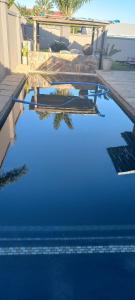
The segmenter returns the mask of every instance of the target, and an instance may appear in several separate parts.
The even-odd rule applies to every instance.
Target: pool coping
[[[123,111],[134,124],[135,122],[135,108],[132,104],[128,102],[128,98],[127,96],[123,96],[121,91],[122,86],[124,90],[125,87],[125,92],[127,88],[126,86],[124,87],[124,80],[123,82],[116,78],[115,79],[115,75],[123,75],[121,71],[115,71],[115,74],[114,71],[104,72],[106,71],[97,71],[97,76],[98,78],[105,86],[109,88],[114,101],[116,102]],[[107,75],[111,75],[112,75],[112,78],[110,80],[109,76],[106,79]],[[128,71],[124,71],[123,70],[124,74],[129,73]],[[135,97],[133,97],[133,98],[135,102]],[[115,80],[116,82],[117,80],[117,86],[116,84]]]
[[[95,77],[95,78],[99,79],[99,81],[106,85],[110,90],[115,102],[117,103],[124,112],[130,119],[131,121],[135,123],[135,109],[132,104],[127,102],[126,97],[121,96],[121,92],[119,88],[115,88],[113,83],[113,80],[115,79],[111,80],[107,77],[108,73],[109,75],[114,74],[113,71],[107,72],[102,71],[98,71],[95,73],[90,73],[58,72],[40,72],[34,71],[32,72],[28,71],[30,72],[18,73],[14,73],[5,77],[3,81],[0,84],[0,127],[1,127],[9,113],[13,105],[12,98],[13,96],[16,97],[18,96],[27,79],[30,73],[31,74],[39,74],[52,75],[61,74],[83,76]],[[117,71],[117,75],[123,74],[121,72],[121,71]]]
[[[6,119],[13,105],[12,98],[18,96],[21,90],[24,85],[28,75],[16,73],[17,74],[12,74],[5,77],[0,83],[0,126],[1,128]]]

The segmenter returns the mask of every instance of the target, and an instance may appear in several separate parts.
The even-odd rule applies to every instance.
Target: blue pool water
[[[34,300],[38,299],[57,300],[81,300],[85,299],[100,300],[112,300],[117,299],[130,300],[134,300],[135,261],[135,257],[132,254],[124,256],[119,255],[115,256],[114,255],[106,256],[67,256],[60,257],[56,256],[52,257],[42,257],[44,256],[37,257],[33,256],[28,258],[24,257],[14,257],[16,258],[8,257],[0,258],[0,266],[1,264],[0,273],[0,293],[1,299],[8,300],[12,299],[17,300]]]
[[[75,103],[74,113],[68,113],[62,110],[61,114],[56,111],[54,106],[49,112],[41,108],[24,105],[16,103],[12,111],[13,115],[17,114],[21,107],[21,114],[14,128],[15,132],[14,140],[5,155],[3,163],[1,167],[1,176],[5,173],[15,169],[24,167],[24,174],[12,183],[7,182],[0,186],[0,225],[46,225],[50,226],[58,225],[62,226],[85,225],[99,225],[134,224],[135,199],[135,190],[134,186],[135,178],[134,174],[119,175],[114,165],[112,158],[109,154],[108,149],[116,149],[116,162],[117,160],[117,153],[120,147],[128,148],[127,143],[121,135],[126,132],[132,133],[134,125],[118,106],[113,99],[107,100],[102,96],[97,98],[96,107],[96,113],[78,113],[78,104]],[[54,87],[45,89],[41,88],[39,92],[41,101],[45,95],[54,94]],[[133,160],[128,162],[128,167],[125,161],[127,155],[125,152],[124,162],[125,168],[122,174],[125,174],[127,167],[134,171]],[[32,101],[34,95],[34,91],[30,90],[25,97],[25,101]],[[5,124],[8,128],[2,136],[3,140],[7,138],[6,135],[12,127]],[[74,89],[75,96],[79,91]],[[53,109],[56,113],[51,113]]]
[[[102,86],[98,86],[99,97],[94,95],[97,90],[97,85],[90,86],[74,84],[51,86],[45,79],[45,84],[40,84],[41,77],[36,81],[34,76],[31,84],[28,82],[18,98],[21,102],[15,103],[0,130],[0,300],[35,300],[39,299],[54,300],[82,300],[86,299],[99,300],[134,300],[135,258],[135,137],[134,124],[120,108],[110,95],[101,95],[104,90]]]

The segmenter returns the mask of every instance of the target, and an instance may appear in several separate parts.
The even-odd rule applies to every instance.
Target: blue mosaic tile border
[[[117,246],[111,245],[107,245],[105,246],[77,246],[69,247],[71,246],[53,247],[6,247],[0,248],[0,256],[22,256],[27,255],[25,256],[32,255],[78,255],[105,254],[109,254],[128,253],[135,253],[135,245],[126,245],[122,246],[122,245]]]

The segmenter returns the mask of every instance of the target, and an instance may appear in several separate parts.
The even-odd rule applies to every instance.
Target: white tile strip
[[[46,255],[78,255],[78,254],[82,255],[87,254],[87,255],[94,254],[109,254],[128,253],[135,253],[135,245],[123,245],[125,246],[119,245],[107,245],[105,246],[75,246],[71,247],[67,246],[55,247],[1,247],[0,250],[0,256],[17,256]]]

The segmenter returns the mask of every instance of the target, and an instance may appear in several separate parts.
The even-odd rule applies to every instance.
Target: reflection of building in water
[[[75,113],[84,114],[91,114],[95,115],[99,114],[97,107],[94,102],[93,99],[89,100],[84,98],[78,98],[80,97],[71,96],[53,95],[49,94],[51,95],[40,94],[35,91],[35,95],[31,98],[32,103],[35,102],[36,106],[30,105],[30,108],[35,110],[37,111],[41,110],[40,111],[46,110],[45,111],[50,113],[57,112]]]
[[[30,105],[30,109],[37,111],[45,111],[48,113],[52,113],[54,112],[61,113],[61,112],[85,114],[100,115],[96,104],[97,98],[93,96],[89,98],[89,94],[92,92],[97,92],[97,88],[96,84],[90,85],[92,84],[86,86],[85,83],[90,81],[93,82],[98,81],[93,77],[83,76],[83,78],[80,76],[71,76],[62,74],[52,75],[34,74],[36,75],[29,76],[27,84],[30,90],[34,90],[34,95],[31,100],[36,105]],[[59,85],[51,84],[55,82],[65,82],[65,84]],[[76,83],[66,84],[66,82],[79,82]],[[84,84],[78,85],[83,80]]]
[[[97,105],[97,97],[93,96],[89,97],[90,91],[90,87],[92,91],[96,88],[93,86],[88,87],[86,91],[86,86],[81,86],[76,89],[72,86],[66,85],[54,86],[54,85],[51,87],[43,90],[37,87],[34,88],[34,94],[31,99],[30,109],[32,109],[38,111],[45,111],[51,113],[55,112],[59,113],[63,112],[67,113],[80,114],[85,114],[100,115]]]
[[[118,175],[123,175],[135,173],[135,124],[132,132],[125,132],[121,134],[127,144],[127,146],[112,147],[107,149],[110,156],[112,160]]]
[[[0,168],[1,166],[3,161],[6,155],[8,149],[11,143],[14,141],[15,137],[15,125],[19,117],[23,110],[23,104],[19,103],[20,104],[16,103],[9,114],[4,124],[0,130]]]

